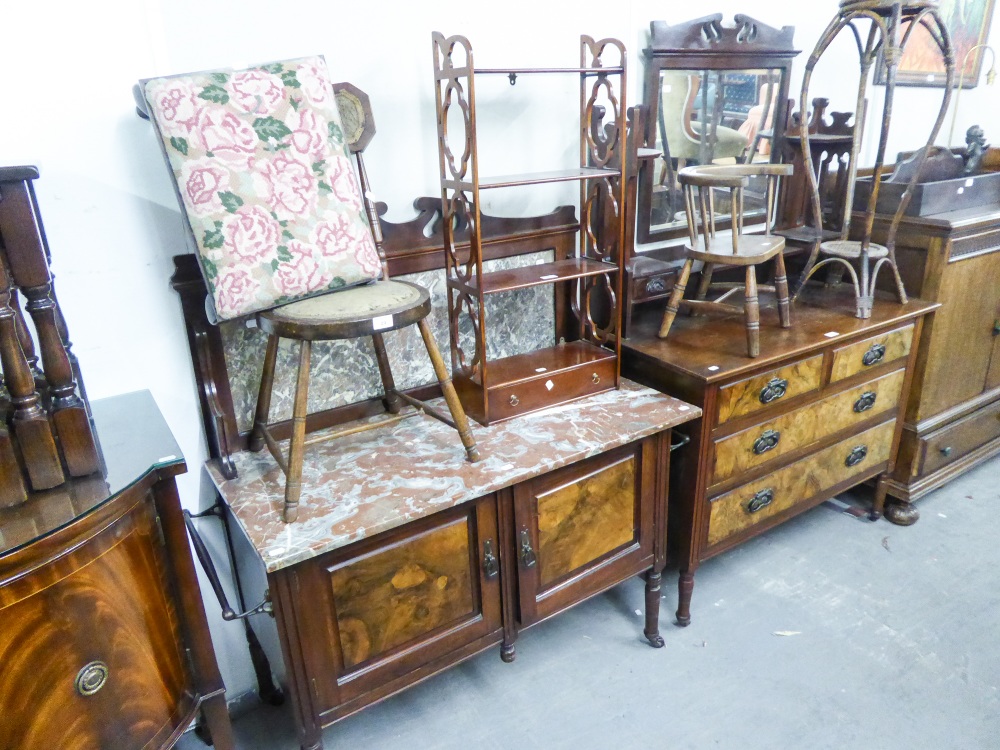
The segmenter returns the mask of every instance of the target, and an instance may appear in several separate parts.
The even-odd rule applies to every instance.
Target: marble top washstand
[[[486,427],[473,426],[483,460],[473,464],[465,460],[465,453],[453,430],[422,414],[403,422],[310,447],[306,451],[303,468],[303,488],[297,522],[286,524],[282,519],[284,476],[268,452],[241,452],[234,457],[238,478],[225,480],[216,461],[207,462],[208,473],[270,573],[399,526],[697,418],[702,414],[699,408],[624,379],[621,388]]]

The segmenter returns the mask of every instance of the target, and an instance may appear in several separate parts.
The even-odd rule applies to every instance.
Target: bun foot
[[[908,526],[916,523],[919,518],[919,512],[912,504],[906,503],[891,503],[886,506],[885,511],[885,517],[891,522],[897,525],[904,526]]]
[[[662,636],[658,634],[644,634],[652,648],[662,648],[665,646],[665,642]]]

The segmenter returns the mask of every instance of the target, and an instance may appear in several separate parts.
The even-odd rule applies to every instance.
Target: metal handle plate
[[[752,449],[754,454],[760,455],[774,449],[780,441],[780,432],[775,430],[767,429],[754,441]]]
[[[655,277],[647,281],[645,290],[647,294],[659,294],[666,291],[666,285],[663,279]]]
[[[869,410],[875,405],[877,397],[877,393],[873,391],[869,391],[862,394],[855,402],[853,408],[854,412],[859,413]]]
[[[525,528],[520,531],[520,556],[522,565],[526,568],[534,567],[536,563],[536,555],[532,548],[529,531]]]
[[[783,379],[774,377],[760,390],[759,399],[762,404],[768,404],[781,398],[786,395],[788,383],[787,379]]]
[[[859,445],[852,449],[845,460],[845,465],[848,467],[852,467],[858,465],[866,458],[868,451],[867,445]]]
[[[493,542],[491,538],[484,541],[483,550],[483,559],[482,563],[484,576],[488,581],[496,578],[499,572],[498,561],[493,550]]]
[[[862,358],[862,364],[867,367],[872,366],[882,361],[886,352],[886,345],[879,343],[875,343],[866,351]]]
[[[747,504],[746,509],[748,513],[752,514],[758,512],[771,504],[774,499],[774,492],[773,488],[767,488],[756,493]]]
[[[108,679],[109,673],[108,665],[102,661],[96,660],[85,665],[78,673],[75,680],[75,687],[77,691],[81,696],[86,697],[92,696],[101,690],[105,685]]]

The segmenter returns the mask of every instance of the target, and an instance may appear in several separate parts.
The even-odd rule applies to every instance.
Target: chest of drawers
[[[657,315],[638,317],[623,347],[623,371],[629,377],[702,407],[703,417],[689,427],[690,444],[676,454],[672,475],[668,546],[680,569],[677,623],[688,624],[695,569],[702,562],[859,483],[892,470],[901,431],[900,410],[909,388],[923,317],[936,306],[915,299],[904,305],[879,300],[871,319],[863,321],[853,317],[853,300],[829,293],[795,305],[791,330],[768,324],[775,311],[763,311],[760,358],[746,358],[742,316],[719,318],[695,317],[679,318],[666,341],[656,338]]]

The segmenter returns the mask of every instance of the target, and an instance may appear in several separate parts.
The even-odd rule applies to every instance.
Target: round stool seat
[[[329,293],[291,303],[256,314],[257,325],[265,332],[285,338],[305,340],[325,340],[361,337],[408,326],[427,316],[431,309],[430,295],[426,289],[409,281],[385,280]]]
[[[821,250],[827,254],[846,259],[856,259],[860,257],[861,253],[861,242],[852,240],[835,240],[821,243]],[[877,259],[888,257],[888,251],[886,247],[875,243],[870,243],[868,247],[868,253],[870,258]]]

